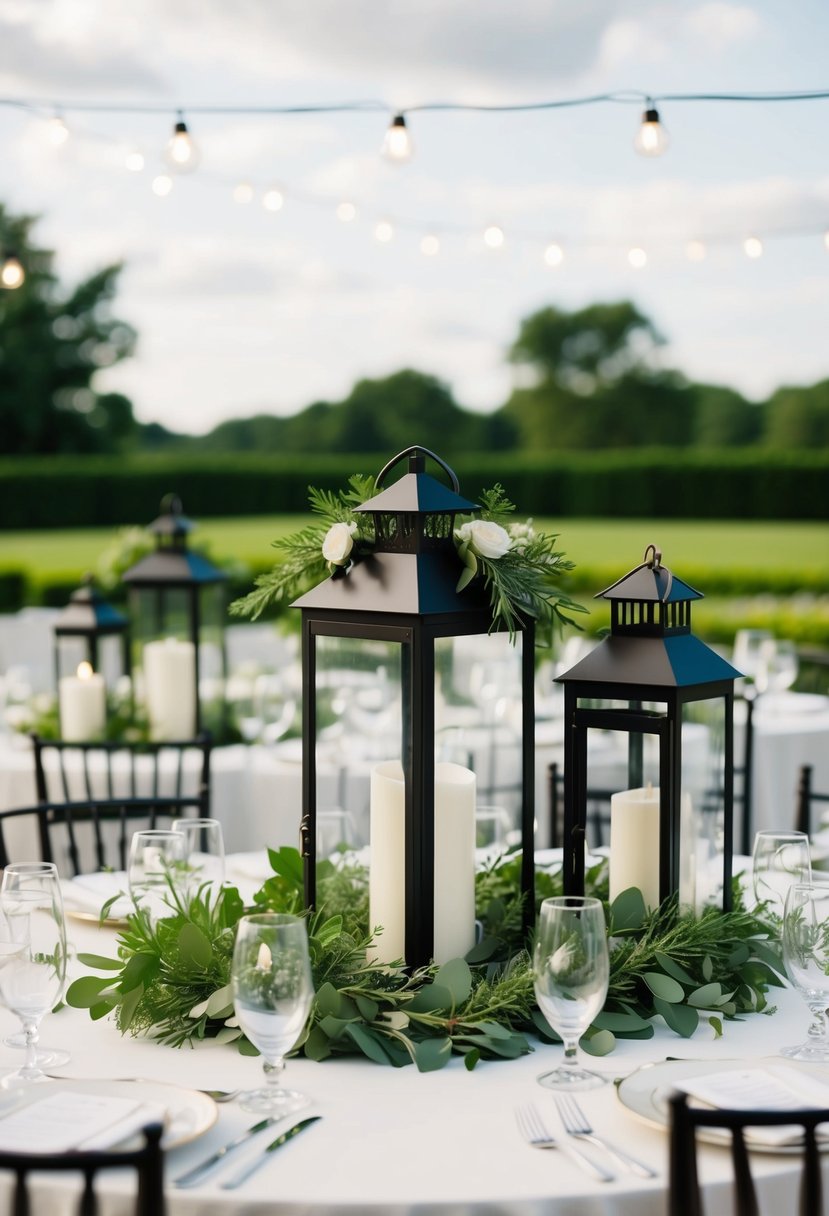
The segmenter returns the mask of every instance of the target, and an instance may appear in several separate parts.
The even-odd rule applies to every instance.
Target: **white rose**
[[[492,521],[480,520],[473,520],[462,525],[457,534],[462,543],[466,543],[470,551],[477,556],[492,559],[500,558],[509,551],[512,546],[512,541],[507,531],[500,525]]]
[[[335,566],[342,566],[347,564],[353,547],[353,536],[357,529],[357,523],[336,522],[330,527],[323,541],[322,548],[322,554],[325,560]]]

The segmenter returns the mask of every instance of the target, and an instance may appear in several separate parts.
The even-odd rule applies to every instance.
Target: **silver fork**
[[[620,1165],[641,1177],[653,1178],[658,1176],[657,1171],[623,1151],[595,1133],[592,1126],[575,1098],[569,1094],[557,1094],[554,1099],[565,1130],[569,1137],[585,1140],[602,1149]]]
[[[556,1141],[549,1133],[536,1108],[530,1104],[515,1109],[516,1119],[520,1133],[532,1147],[543,1149],[559,1148],[594,1177],[606,1182],[615,1181],[616,1175],[606,1170],[570,1144]]]

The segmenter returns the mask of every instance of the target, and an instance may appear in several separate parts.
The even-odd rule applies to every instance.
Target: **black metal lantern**
[[[87,576],[83,585],[71,593],[69,602],[57,617],[54,626],[54,659],[56,688],[62,677],[74,675],[80,662],[87,662],[95,672],[100,672],[111,687],[121,675],[130,675],[129,620],[102,597],[91,576]]]
[[[226,669],[224,630],[226,611],[224,587],[227,575],[201,554],[188,548],[188,537],[195,525],[183,514],[181,500],[170,494],[161,503],[162,514],[149,526],[157,547],[123,574],[123,580],[129,590],[137,665],[142,667],[145,694],[152,732],[156,738],[190,738],[209,726],[223,725]]]
[[[374,539],[369,556],[359,556],[295,602],[302,614],[303,716],[303,810],[301,837],[307,904],[315,905],[319,826],[333,765],[341,766],[333,797],[339,815],[351,791],[350,815],[365,815],[368,802],[372,928],[383,924],[378,957],[387,962],[402,957],[411,969],[467,951],[474,943],[474,776],[464,766],[440,761],[438,737],[446,700],[452,698],[453,640],[479,638],[482,644],[508,645],[506,634],[493,630],[492,610],[481,579],[457,591],[461,566],[453,538],[455,516],[480,510],[460,495],[456,475],[441,459],[426,449],[415,445],[391,459],[376,478],[377,494],[358,509],[372,516]],[[523,850],[522,884],[527,925],[533,916],[533,846],[534,626],[529,619],[515,637],[521,705],[520,827]],[[452,487],[424,472],[427,458],[439,465]],[[387,475],[406,458],[409,470],[385,489]]]
[[[607,754],[609,732],[621,732],[626,770],[611,810],[610,878],[611,896],[628,886],[651,887],[650,905],[676,894],[684,905],[712,902],[730,908],[733,831],[733,683],[739,672],[691,633],[691,602],[703,596],[663,567],[659,550],[649,544],[642,564],[597,595],[611,604],[611,634],[571,669],[559,676],[565,695],[564,888],[569,895],[583,892],[586,818],[593,760]],[[713,824],[715,881],[711,875],[712,858],[697,855],[701,824]],[[631,874],[644,874],[644,881],[630,881]],[[607,775],[598,784],[607,785]]]

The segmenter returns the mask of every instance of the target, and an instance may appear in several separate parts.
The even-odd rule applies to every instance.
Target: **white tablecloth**
[[[483,1062],[470,1074],[456,1058],[442,1071],[420,1075],[413,1066],[395,1069],[360,1060],[289,1061],[286,1079],[313,1099],[308,1112],[322,1115],[321,1122],[279,1151],[237,1192],[221,1191],[219,1183],[257,1151],[255,1145],[234,1154],[234,1162],[198,1188],[178,1191],[168,1182],[257,1120],[234,1103],[220,1106],[217,1124],[198,1140],[167,1154],[169,1216],[274,1216],[356,1216],[360,1211],[392,1216],[660,1216],[666,1213],[667,1139],[665,1131],[638,1121],[617,1099],[613,1084],[581,1096],[582,1105],[598,1130],[659,1170],[659,1178],[647,1182],[625,1173],[609,1185],[592,1181],[561,1153],[535,1151],[520,1140],[513,1108],[534,1101],[555,1133],[560,1131],[551,1093],[536,1085],[536,1076],[560,1060],[561,1048],[537,1044],[534,1053],[517,1061]],[[63,1073],[79,1078],[140,1077],[190,1087],[248,1087],[259,1083],[261,1061],[240,1056],[232,1046],[201,1045],[195,1050],[166,1048],[143,1039],[123,1038],[110,1021],[93,1023],[85,1011],[66,1008],[44,1020],[42,1039],[50,1045],[67,1047],[73,1057]],[[783,990],[775,1016],[753,1015],[741,1023],[727,1023],[719,1041],[707,1027],[686,1041],[659,1027],[652,1041],[621,1041],[613,1054],[591,1064],[613,1080],[644,1064],[674,1056],[718,1061],[775,1054],[780,1045],[802,1039],[808,1022],[805,1005],[795,992]],[[752,1162],[760,1182],[763,1211],[777,1213],[795,1210],[796,1182],[792,1158],[757,1154]],[[727,1150],[708,1146],[700,1150],[708,1216],[731,1213],[726,1183],[732,1171]],[[72,921],[71,934],[78,949],[111,955],[115,932]],[[126,1181],[113,1175],[102,1181],[106,1216],[121,1216]],[[43,1188],[54,1187],[41,1211],[49,1216],[69,1216],[64,1182],[44,1181]],[[0,1069],[19,1064],[19,1053],[0,1047]],[[14,1028],[13,1018],[0,1010],[0,1035]],[[271,1131],[257,1141],[260,1149],[277,1133]]]

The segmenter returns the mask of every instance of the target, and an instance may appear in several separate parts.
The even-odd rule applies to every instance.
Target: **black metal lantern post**
[[[695,824],[701,811],[714,812],[721,827],[715,901],[730,908],[733,835],[733,683],[739,672],[691,633],[691,602],[703,596],[662,566],[660,550],[649,544],[642,564],[595,597],[611,602],[611,633],[575,666],[560,676],[565,695],[564,893],[582,894],[584,885],[586,813],[590,776],[589,740],[593,731],[619,731],[627,737],[627,792],[620,792],[618,814],[626,815],[626,803],[648,811],[648,799],[653,800],[651,830],[637,829],[636,841],[643,854],[651,848],[655,866],[654,885],[660,903],[676,893],[682,902],[691,902],[694,893],[681,891],[681,873],[692,859],[682,854],[696,847]],[[683,783],[691,783],[683,764],[683,743],[695,718],[706,717],[706,768],[694,781],[693,799]],[[611,893],[613,886],[615,807],[611,812]],[[649,775],[652,788],[642,784]],[[616,865],[624,864],[617,851]]]
[[[148,649],[150,645],[168,645],[169,653],[161,652],[161,662],[156,664],[157,652],[153,653],[154,667],[168,683],[160,691],[172,700],[178,697],[179,706],[192,695],[192,712],[178,719],[193,723],[193,734],[199,734],[206,726],[206,696],[203,703],[204,645],[208,635],[214,645],[214,672],[219,690],[220,726],[224,721],[224,691],[226,672],[224,629],[226,609],[223,585],[227,575],[206,558],[188,547],[188,537],[195,525],[183,513],[181,500],[171,494],[162,501],[160,515],[148,528],[155,538],[155,550],[141,559],[121,576],[129,589],[131,616],[146,685]],[[174,666],[180,661],[189,687],[176,690]],[[158,736],[173,737],[163,726],[153,732]],[[173,730],[174,736],[187,737],[178,730]],[[147,688],[151,725],[153,717]],[[181,654],[173,654],[177,643]]]
[[[436,886],[436,872],[447,860],[440,852],[458,847],[447,834],[453,830],[451,816],[439,802],[442,764],[436,762],[436,653],[442,656],[453,638],[477,634],[498,642],[486,588],[474,582],[459,593],[456,589],[461,568],[453,538],[455,515],[480,509],[460,495],[456,475],[437,455],[415,445],[389,461],[375,480],[378,493],[358,509],[373,516],[374,538],[371,554],[340,570],[296,601],[302,616],[303,718],[303,810],[301,840],[307,903],[313,907],[316,897],[318,802],[321,780],[317,764],[325,749],[321,742],[333,729],[327,655],[341,645],[355,649],[375,683],[365,694],[392,685],[389,741],[379,742],[379,730],[362,726],[362,744],[375,746],[374,755],[387,761],[372,769],[371,885],[382,880],[390,887],[403,948],[382,960],[403,956],[410,969],[427,964],[438,952],[439,921],[450,914],[440,903],[444,886],[452,897],[453,878],[443,870]],[[528,926],[533,914],[533,841],[534,819],[533,750],[534,725],[533,622],[527,621],[521,632],[522,730],[521,780],[522,888]],[[395,841],[380,848],[376,800],[378,788],[393,801]],[[469,926],[474,944],[474,806],[468,858],[472,884]],[[435,462],[450,481],[451,488],[424,471],[427,458]],[[408,460],[408,471],[386,489],[386,477],[402,460]],[[397,781],[390,772],[391,757],[400,774]],[[381,944],[391,930],[386,922]]]
[[[79,662],[86,661],[95,672],[99,672],[111,683],[122,675],[130,676],[130,644],[128,619],[105,600],[95,585],[91,576],[87,576],[83,585],[71,593],[69,602],[56,619],[54,626],[54,661],[56,687],[64,676],[74,675]],[[119,651],[119,664],[105,662],[103,653],[107,639],[111,639]]]

